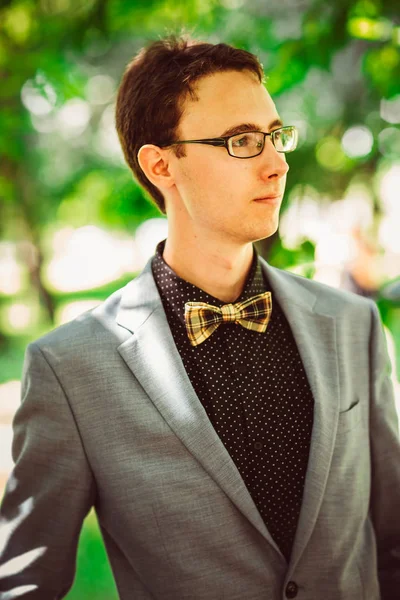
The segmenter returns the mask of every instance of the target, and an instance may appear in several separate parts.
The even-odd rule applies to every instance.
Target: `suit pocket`
[[[361,421],[361,403],[359,399],[357,402],[352,405],[349,409],[343,412],[339,413],[339,417],[337,435],[343,434],[348,432],[354,429]]]

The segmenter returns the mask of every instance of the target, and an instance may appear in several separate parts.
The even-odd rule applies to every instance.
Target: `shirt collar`
[[[152,262],[152,269],[154,278],[162,299],[165,309],[172,311],[184,324],[185,303],[190,301],[205,302],[221,308],[225,303],[209,294],[203,290],[179,277],[165,261],[163,257],[163,253],[165,244],[165,240],[157,245],[156,252]],[[254,249],[252,266],[241,295],[235,302],[240,302],[258,294],[262,293],[268,289],[264,280],[263,274],[256,250]]]

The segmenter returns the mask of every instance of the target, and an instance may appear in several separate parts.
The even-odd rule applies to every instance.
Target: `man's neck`
[[[197,239],[185,244],[179,243],[169,236],[166,242],[163,255],[165,261],[179,277],[193,284],[218,299],[227,303],[234,302],[240,296],[252,265],[253,255],[253,248],[251,243],[240,246],[227,246],[220,243],[208,244],[201,244]]]

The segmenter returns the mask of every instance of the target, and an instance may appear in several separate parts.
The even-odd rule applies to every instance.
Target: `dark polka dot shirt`
[[[196,347],[192,347],[187,336],[184,318],[185,303],[189,301],[201,301],[220,307],[225,303],[178,277],[162,258],[164,242],[160,242],[152,262],[152,270],[174,340],[191,383],[213,426],[237,467],[269,531],[284,555],[289,560],[299,517],[308,461],[313,419],[314,401],[291,329],[262,271],[255,252],[251,270],[238,302],[268,290],[272,292],[272,314],[266,333],[259,333],[248,330],[236,323],[224,323],[205,341]]]

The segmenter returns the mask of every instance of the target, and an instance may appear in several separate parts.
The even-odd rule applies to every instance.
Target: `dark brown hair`
[[[146,177],[139,165],[137,155],[142,145],[151,144],[166,146],[174,141],[181,116],[185,98],[189,95],[192,99],[196,99],[194,83],[202,77],[223,71],[234,70],[238,71],[247,70],[255,74],[261,83],[263,79],[263,67],[254,55],[246,51],[223,43],[213,44],[193,40],[186,36],[178,37],[172,36],[155,42],[142,49],[127,67],[119,88],[116,106],[116,127],[126,161],[140,183],[149,193],[161,211],[165,214],[165,204],[163,195]],[[176,156],[184,156],[183,146],[175,146]]]

